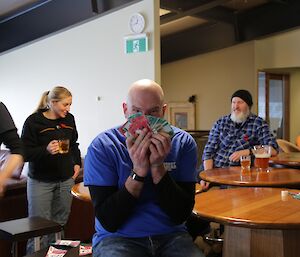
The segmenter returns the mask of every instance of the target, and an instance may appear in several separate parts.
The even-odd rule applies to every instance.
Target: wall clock
[[[134,33],[139,33],[143,32],[143,31],[145,27],[145,20],[143,15],[139,13],[135,13],[130,16],[129,24],[130,30]]]

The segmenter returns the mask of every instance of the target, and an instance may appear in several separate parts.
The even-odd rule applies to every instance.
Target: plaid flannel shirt
[[[214,167],[221,167],[234,166],[239,165],[239,162],[231,162],[228,157],[235,152],[240,150],[253,148],[254,145],[270,145],[278,151],[278,146],[275,139],[271,133],[268,124],[261,118],[251,113],[245,122],[241,124],[236,123],[231,120],[230,115],[225,116],[219,119],[214,125],[210,132],[208,140],[203,153],[202,160],[213,159],[214,163]]]

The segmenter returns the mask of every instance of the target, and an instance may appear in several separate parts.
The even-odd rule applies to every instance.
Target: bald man
[[[166,257],[202,257],[203,255],[187,232],[184,223],[191,212],[194,204],[194,187],[196,180],[197,151],[195,142],[189,134],[173,126],[174,135],[171,139],[166,133],[160,132],[155,134],[144,129],[135,139],[130,137],[126,139],[124,135],[119,132],[119,126],[99,134],[93,141],[89,147],[85,162],[84,182],[89,188],[95,210],[95,226],[96,232],[93,239],[93,256],[100,257],[104,256],[127,257],[157,256]],[[131,115],[137,113],[163,118],[166,107],[162,88],[155,82],[144,78],[132,84],[128,91],[127,100],[123,105],[123,111],[126,118]]]

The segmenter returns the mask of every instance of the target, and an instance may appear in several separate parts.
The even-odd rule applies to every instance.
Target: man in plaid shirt
[[[210,132],[207,144],[206,144],[202,158],[203,162],[204,170],[210,169],[214,167],[222,167],[235,166],[239,165],[240,156],[245,155],[251,155],[251,149],[255,145],[270,145],[272,148],[272,156],[276,155],[278,151],[278,146],[275,139],[271,133],[268,125],[266,121],[250,112],[250,110],[253,104],[251,94],[246,90],[238,90],[231,96],[231,114],[221,117],[213,126]],[[202,186],[206,189],[208,188],[208,183],[201,182]]]

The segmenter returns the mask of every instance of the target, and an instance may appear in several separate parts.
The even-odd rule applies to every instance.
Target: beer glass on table
[[[240,162],[241,166],[240,177],[241,181],[245,181],[247,182],[251,181],[251,171],[250,166],[251,168],[251,156],[249,155],[247,156],[240,156]]]
[[[255,157],[255,166],[258,170],[263,171],[264,171],[268,170],[269,166],[269,160],[271,156],[271,146],[267,145],[256,145],[252,150],[253,153]]]
[[[244,171],[250,171],[251,161],[251,156],[249,155],[245,156],[241,156],[240,159],[241,169]]]

